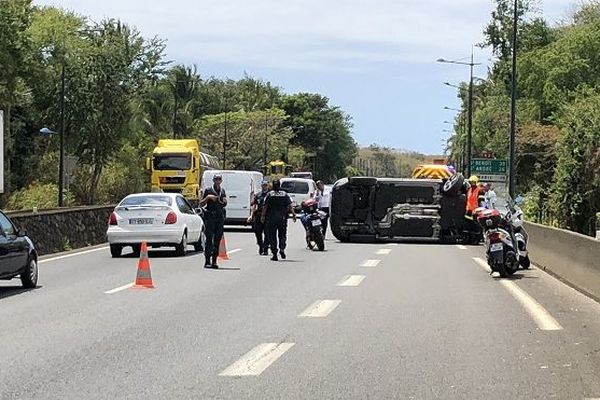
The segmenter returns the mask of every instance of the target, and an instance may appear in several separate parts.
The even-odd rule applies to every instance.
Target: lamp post
[[[515,140],[516,132],[516,96],[517,84],[516,80],[517,66],[517,39],[518,17],[518,1],[514,0],[514,5],[512,45],[512,59],[511,94],[511,106],[510,127],[509,150],[509,194],[511,198],[515,199],[516,179],[516,170],[515,166],[516,152]]]
[[[444,63],[461,65],[465,65],[470,67],[469,91],[468,98],[468,110],[467,132],[466,171],[466,175],[470,177],[470,165],[472,146],[472,134],[473,100],[473,68],[477,65],[481,65],[481,63],[474,63],[474,56],[473,49],[472,47],[471,57],[471,61],[467,62],[452,60],[448,60],[441,58],[437,60],[437,62]]]

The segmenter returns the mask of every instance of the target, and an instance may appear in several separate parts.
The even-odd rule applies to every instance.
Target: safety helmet
[[[311,198],[306,200],[301,203],[301,207],[303,210],[312,212],[313,211],[317,209],[318,203],[315,199]]]
[[[477,184],[479,182],[479,178],[475,175],[473,175],[467,180],[470,182]]]

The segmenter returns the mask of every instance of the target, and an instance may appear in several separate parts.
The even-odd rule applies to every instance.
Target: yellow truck
[[[217,158],[208,154],[201,152],[198,141],[194,139],[160,139],[153,151],[152,156],[146,160],[146,168],[151,171],[151,190],[155,192],[180,193],[193,203],[198,203],[200,192],[200,181],[204,169],[219,169],[219,163]]]

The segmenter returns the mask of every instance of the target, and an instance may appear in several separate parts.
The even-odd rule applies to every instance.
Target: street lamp
[[[470,169],[470,165],[472,146],[472,135],[473,101],[473,68],[477,65],[481,65],[481,63],[474,63],[474,56],[473,49],[472,47],[471,58],[471,62],[465,62],[454,60],[448,60],[441,58],[437,60],[437,62],[450,64],[465,65],[470,67],[469,91],[468,100],[467,142],[467,152],[466,156],[467,162],[466,175],[470,176],[471,172]]]
[[[517,83],[516,79],[517,67],[517,39],[518,17],[518,1],[514,0],[514,7],[512,45],[512,59],[511,94],[511,104],[510,127],[509,150],[509,194],[511,198],[515,199],[516,179],[515,156],[516,116],[516,97]]]

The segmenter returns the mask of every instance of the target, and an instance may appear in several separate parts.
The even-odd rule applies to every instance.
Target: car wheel
[[[139,258],[141,253],[141,244],[137,244],[132,246],[133,254],[134,257]]]
[[[181,257],[186,255],[187,251],[188,242],[187,239],[187,232],[184,232],[181,241],[177,246],[176,244],[176,255]]]
[[[25,270],[20,276],[21,281],[24,288],[34,288],[37,286],[38,276],[38,267],[37,260],[32,256],[28,261],[27,266]]]
[[[111,255],[113,258],[117,258],[121,256],[123,248],[121,245],[110,244],[110,251]]]

